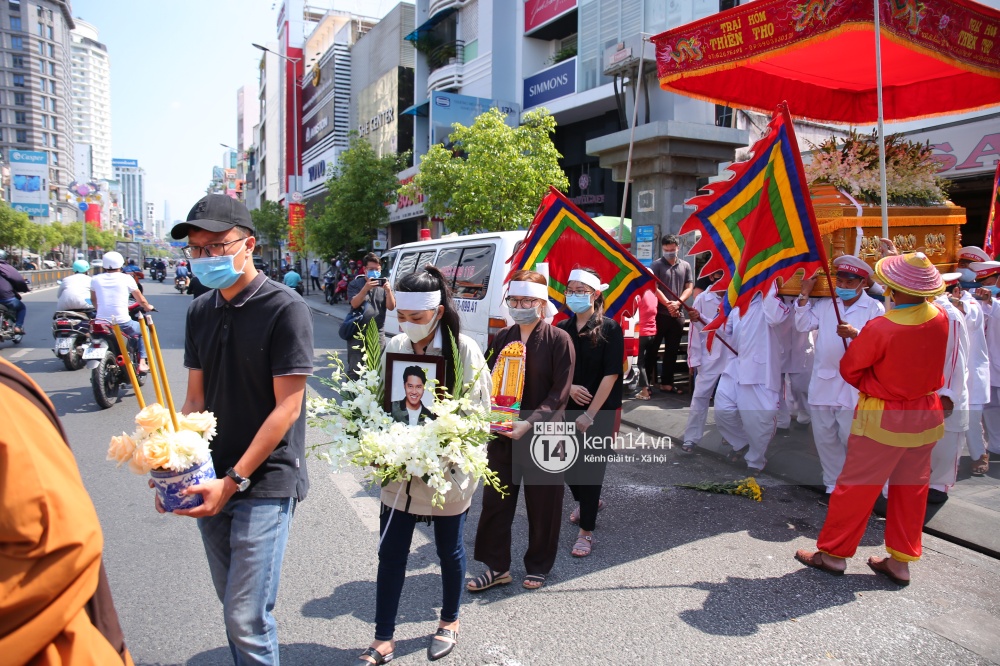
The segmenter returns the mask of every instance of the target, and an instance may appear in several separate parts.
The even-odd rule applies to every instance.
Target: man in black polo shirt
[[[204,505],[177,513],[197,518],[217,594],[223,603],[227,635],[235,664],[278,664],[278,642],[273,609],[277,595],[280,570],[296,502],[304,498],[308,488],[305,460],[305,383],[313,368],[313,328],[309,308],[297,293],[257,272],[251,257],[255,242],[247,207],[226,195],[209,194],[197,203],[185,221],[172,229],[173,239],[189,239],[185,251],[195,277],[212,290],[196,298],[188,310],[184,362],[190,373],[183,413],[210,410],[218,418],[218,432],[211,445],[217,479],[187,489],[203,496]]]
[[[651,269],[655,276],[673,292],[680,300],[670,301],[665,305],[661,303],[657,306],[656,324],[657,332],[653,344],[653,349],[658,350],[662,341],[664,345],[663,364],[659,382],[661,391],[681,393],[684,391],[673,386],[676,370],[676,364],[683,333],[683,303],[690,297],[693,289],[692,270],[688,262],[678,259],[678,250],[679,240],[675,235],[669,234],[662,237],[662,256],[652,263]],[[651,382],[655,379],[649,378]]]

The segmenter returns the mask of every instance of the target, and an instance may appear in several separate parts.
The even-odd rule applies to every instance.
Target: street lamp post
[[[252,43],[253,47],[266,53],[270,53],[293,64],[293,89],[292,93],[293,115],[293,179],[292,193],[286,193],[291,199],[291,194],[299,192],[299,180],[300,158],[298,150],[298,136],[299,132],[298,121],[298,110],[297,99],[299,83],[297,65],[303,59],[289,57],[273,51],[266,47],[256,43]],[[309,258],[307,249],[303,248],[305,256],[305,265],[302,271],[307,273]],[[305,293],[308,294],[309,285],[308,280],[304,279],[306,283]],[[303,234],[303,245],[307,244],[305,234]],[[301,224],[305,225],[304,219]],[[302,231],[305,232],[305,226]]]

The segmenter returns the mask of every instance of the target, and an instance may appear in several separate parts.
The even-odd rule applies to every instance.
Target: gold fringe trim
[[[964,215],[945,214],[944,215],[910,216],[889,216],[889,223],[890,229],[906,227],[953,226],[960,226],[964,224],[966,219]],[[881,218],[873,216],[829,218],[825,219],[818,215],[818,228],[821,235],[827,235],[842,229],[852,229],[856,227],[881,229]]]

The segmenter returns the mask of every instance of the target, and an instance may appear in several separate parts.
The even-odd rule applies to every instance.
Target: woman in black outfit
[[[572,550],[573,557],[585,557],[591,553],[597,513],[604,506],[600,498],[606,466],[605,456],[610,455],[616,431],[616,415],[622,404],[622,371],[624,355],[624,335],[618,323],[604,316],[602,292],[608,287],[593,269],[578,268],[571,271],[565,292],[567,305],[576,315],[557,325],[569,334],[574,343],[576,360],[566,418],[575,420],[579,450],[576,462],[566,473],[566,481],[579,506],[570,517],[570,521],[579,524],[579,534]],[[586,462],[585,456],[593,454],[596,458]],[[592,447],[583,446],[585,441],[592,442]]]

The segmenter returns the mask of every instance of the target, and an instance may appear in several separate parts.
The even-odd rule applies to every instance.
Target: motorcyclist
[[[122,270],[124,259],[120,253],[113,251],[104,254],[102,262],[104,273],[93,277],[91,283],[91,298],[96,311],[96,319],[119,324],[123,332],[127,331],[134,337],[141,337],[141,328],[138,322],[131,319],[128,309],[128,298],[130,294],[147,312],[153,309],[140,291],[134,279]],[[148,372],[145,345],[140,342],[139,349],[140,357],[139,372],[144,373]]]
[[[61,280],[58,293],[57,311],[85,311],[93,309],[91,298],[91,276],[89,275],[90,265],[87,261],[78,260],[73,263],[73,274]]]
[[[140,292],[143,292],[141,281],[144,277],[142,269],[138,266],[136,260],[130,258],[127,263],[122,269],[122,273],[128,274],[133,273],[138,274],[132,276],[137,285]]]
[[[186,264],[186,260],[179,260],[177,264],[175,271],[175,277],[180,278],[187,278],[189,275],[189,270]]]
[[[26,307],[19,294],[29,291],[27,280],[10,264],[6,262],[7,253],[0,249],[0,302],[15,313],[15,324],[14,333],[24,335],[23,327],[26,315]]]
[[[165,276],[166,274],[166,265],[165,261],[161,258],[157,258],[154,262],[153,266],[154,270]]]

